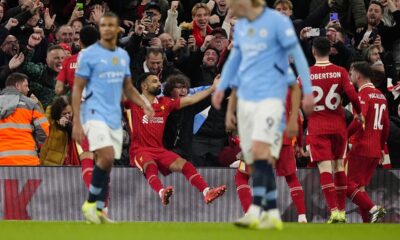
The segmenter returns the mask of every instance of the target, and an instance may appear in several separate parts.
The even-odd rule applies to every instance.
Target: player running
[[[314,38],[312,51],[317,63],[310,68],[312,84],[315,98],[314,99],[315,105],[313,114],[309,117],[308,122],[307,148],[310,153],[311,161],[317,163],[320,174],[320,181],[321,187],[331,214],[328,223],[342,223],[346,222],[345,206],[347,186],[347,179],[344,167],[344,158],[347,146],[347,138],[346,125],[344,111],[341,105],[343,96],[345,93],[352,104],[359,120],[363,123],[364,119],[361,113],[361,107],[354,88],[350,82],[348,72],[343,68],[335,65],[329,62],[329,57],[331,46],[329,40],[324,37]]]
[[[203,178],[192,164],[173,152],[165,149],[163,145],[163,138],[164,130],[169,114],[173,111],[178,110],[197,103],[211,95],[214,91],[219,80],[218,76],[212,87],[206,90],[197,93],[191,96],[175,99],[167,97],[157,97],[161,92],[161,83],[158,77],[150,73],[146,73],[139,77],[137,84],[146,100],[151,103],[155,111],[155,115],[151,117],[138,106],[130,103],[125,106],[131,110],[131,118],[134,125],[132,131],[130,152],[131,160],[131,164],[139,168],[143,173],[149,184],[152,188],[160,197],[163,205],[168,205],[174,190],[172,186],[164,187],[159,179],[158,174],[159,169],[165,176],[171,172],[179,172],[183,174],[190,183],[203,193],[205,203],[209,204],[226,192],[226,185],[215,188],[210,188]]]
[[[73,138],[81,144],[86,134],[89,144],[89,150],[95,153],[95,164],[91,183],[89,189],[89,195],[88,200],[82,205],[82,211],[85,218],[88,222],[98,224],[103,223],[112,222],[103,211],[108,190],[109,175],[113,164],[114,159],[120,158],[122,147],[122,133],[121,120],[122,114],[120,104],[123,92],[129,100],[137,104],[145,109],[147,115],[152,116],[154,113],[150,105],[146,104],[138,92],[133,86],[131,82],[131,75],[129,67],[129,58],[126,51],[116,46],[117,39],[119,31],[119,17],[112,13],[106,13],[101,18],[99,26],[100,36],[100,41],[90,47],[79,55],[78,61],[78,65],[75,76],[72,98],[72,104],[74,113],[73,126]],[[81,104],[82,92],[85,87],[86,93],[85,101]]]
[[[350,73],[351,81],[358,89],[362,112],[365,117],[365,130],[358,121],[353,121],[348,129],[349,137],[354,136],[351,138],[352,147],[348,154],[346,159],[348,175],[348,182],[347,197],[354,203],[359,206],[359,211],[364,222],[369,222],[373,223],[381,221],[386,213],[385,208],[373,204],[364,188],[368,185],[379,162],[383,161],[384,151],[384,147],[389,134],[389,118],[386,98],[371,82],[374,73],[368,63],[364,62],[357,62],[352,65]]]
[[[286,182],[290,190],[290,194],[298,215],[298,223],[307,223],[305,202],[304,199],[304,191],[296,175],[296,169],[295,149],[294,142],[296,142],[296,147],[301,149],[302,139],[302,133],[301,128],[296,138],[288,138],[286,133],[284,133],[281,152],[280,153],[279,159],[276,164],[276,172],[277,176],[285,177]],[[244,161],[240,160],[240,162],[235,177],[235,184],[237,188],[237,193],[243,209],[245,213],[250,206],[252,197],[248,181],[250,177],[249,172],[249,167]],[[286,105],[286,119],[297,118],[300,127],[301,125],[301,119],[299,115],[293,115],[291,108],[291,96],[288,94]],[[226,122],[227,130],[235,130],[236,127],[233,122]],[[227,108],[232,108],[231,101],[236,101],[233,95]],[[233,111],[233,109],[228,109],[228,111]],[[243,159],[243,157],[239,158]]]
[[[282,143],[282,133],[285,126],[285,102],[288,88],[300,91],[295,79],[288,77],[288,56],[292,57],[303,81],[305,97],[305,106],[307,111],[313,105],[309,75],[309,68],[297,38],[290,19],[276,11],[265,7],[264,0],[231,0],[230,9],[239,19],[235,25],[234,38],[234,46],[223,69],[220,85],[213,97],[213,105],[219,110],[227,87],[233,87],[233,94],[237,94],[238,102],[237,106],[238,122],[238,129],[244,158],[247,164],[252,165],[253,195],[253,201],[246,214],[236,222],[237,226],[249,228],[270,228],[281,229],[283,225],[276,202],[277,194],[273,166],[279,157]],[[290,118],[287,128],[289,138],[297,135],[298,127],[297,118]],[[300,104],[300,94],[292,94],[292,108],[297,112]],[[233,111],[228,111],[227,116],[227,121],[236,121]]]

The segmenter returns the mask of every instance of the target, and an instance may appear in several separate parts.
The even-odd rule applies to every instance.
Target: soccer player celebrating
[[[216,78],[212,87],[206,90],[197,93],[191,96],[175,99],[167,97],[157,97],[161,92],[161,83],[158,77],[150,73],[146,73],[138,78],[137,86],[141,91],[146,100],[151,103],[155,111],[154,117],[148,115],[143,109],[136,105],[129,103],[125,106],[131,110],[132,121],[134,125],[132,130],[130,151],[131,159],[131,164],[137,166],[143,173],[149,184],[152,188],[161,198],[162,204],[167,205],[174,190],[172,186],[164,187],[159,179],[158,174],[159,169],[165,175],[171,172],[181,172],[191,184],[204,194],[204,201],[208,204],[224,194],[226,190],[226,185],[211,189],[192,164],[173,152],[165,149],[163,145],[163,139],[164,129],[169,115],[172,111],[181,109],[191,105],[195,104],[208,97],[214,92],[216,85],[219,81],[219,77]]]
[[[357,114],[358,119],[363,123],[364,119],[361,111],[361,107],[354,88],[350,82],[348,72],[344,69],[329,62],[329,57],[331,46],[329,40],[324,37],[314,38],[312,51],[317,63],[310,68],[312,84],[315,98],[314,99],[315,104],[314,113],[308,118],[308,125],[307,146],[310,153],[311,161],[317,163],[320,174],[320,184],[329,209],[331,213],[328,223],[346,222],[345,206],[347,186],[347,179],[344,167],[344,157],[347,146],[347,132],[344,111],[341,105],[343,95],[346,94],[351,102]],[[334,181],[332,175],[334,171]]]
[[[122,114],[120,105],[122,93],[126,95],[128,99],[144,109],[148,116],[154,115],[154,112],[150,105],[145,103],[138,91],[132,86],[128,54],[122,49],[116,46],[118,34],[120,30],[119,25],[119,17],[112,13],[106,13],[101,18],[99,26],[100,36],[100,41],[88,48],[78,56],[78,65],[75,76],[72,98],[72,102],[74,114],[73,125],[73,138],[81,144],[86,134],[89,144],[89,150],[95,152],[95,165],[93,171],[92,180],[89,189],[89,195],[88,200],[82,205],[82,211],[85,218],[88,222],[98,224],[103,223],[112,222],[103,210],[108,190],[109,175],[115,158],[120,158],[122,147],[122,133],[121,120]],[[82,93],[84,87],[86,91],[85,101],[81,103]]]
[[[384,208],[373,204],[365,190],[368,185],[379,162],[383,161],[384,151],[384,147],[389,134],[389,120],[386,97],[370,82],[373,76],[373,71],[367,62],[357,62],[352,65],[350,73],[351,81],[358,89],[360,102],[361,102],[362,112],[365,117],[365,130],[358,121],[353,121],[348,129],[349,137],[353,135],[352,142],[352,147],[346,158],[348,173],[347,195],[358,207],[364,222],[369,222],[373,223],[378,222],[383,218],[386,212]]]
[[[249,228],[270,228],[281,229],[283,225],[276,202],[277,194],[273,167],[278,159],[282,143],[282,133],[285,126],[285,102],[289,85],[292,92],[298,92],[291,97],[293,111],[298,111],[300,102],[300,91],[295,79],[289,77],[289,69],[288,56],[292,57],[302,79],[305,97],[303,104],[307,113],[309,108],[313,106],[312,93],[309,78],[309,69],[291,22],[289,18],[274,10],[266,8],[264,0],[231,0],[230,9],[239,19],[235,25],[234,38],[234,46],[222,72],[221,81],[213,98],[213,105],[220,110],[225,90],[229,87],[233,88],[233,94],[237,94],[238,131],[241,141],[241,147],[246,163],[252,165],[253,195],[253,201],[246,214],[236,222],[237,226]],[[297,135],[298,127],[297,118],[290,118],[287,126],[288,138]],[[227,121],[236,121],[232,110],[227,115]]]

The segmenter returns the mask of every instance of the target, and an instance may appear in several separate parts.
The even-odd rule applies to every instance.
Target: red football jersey
[[[168,117],[171,112],[180,108],[180,100],[178,99],[175,100],[167,97],[160,97],[155,99],[155,101],[152,106],[156,114],[151,118],[144,114],[144,110],[140,107],[135,104],[128,102],[127,107],[131,110],[132,126],[133,124],[131,138],[131,151],[134,151],[140,148],[163,148],[163,138],[164,130],[166,123]]]
[[[316,64],[310,68],[312,88],[313,89],[315,106],[314,109],[314,113],[308,118],[308,134],[311,135],[323,134],[346,133],[346,126],[344,110],[341,105],[343,96],[345,93],[352,104],[354,109],[357,113],[361,113],[361,108],[359,100],[358,100],[356,91],[350,81],[348,72],[343,68],[330,63],[325,64]]]
[[[67,85],[68,85],[71,90],[72,90],[74,81],[75,73],[75,71],[77,67],[77,63],[78,53],[67,58],[63,61],[62,68],[57,77],[56,80],[62,82]]]
[[[352,154],[357,154],[355,155],[371,158],[378,158],[382,157],[382,150],[384,150],[385,144],[389,134],[389,118],[387,101],[384,95],[379,90],[375,88],[373,84],[371,83],[363,85],[359,90],[359,97],[362,109],[363,116],[365,117],[365,129],[363,129],[359,121],[355,120],[349,127],[349,136],[354,135],[352,138]]]

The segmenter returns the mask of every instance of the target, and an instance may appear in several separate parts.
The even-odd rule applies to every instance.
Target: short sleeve
[[[170,112],[175,111],[180,109],[180,100],[178,97],[177,99],[167,98],[168,106]]]
[[[124,52],[125,66],[123,67],[125,67],[124,71],[125,73],[125,77],[130,77],[132,76],[130,68],[130,58],[127,52],[125,50]]]
[[[78,57],[77,64],[77,68],[75,72],[75,76],[76,76],[89,80],[89,78],[91,75],[92,69],[90,66],[89,58],[87,52],[81,52]]]
[[[279,43],[283,48],[287,48],[298,42],[298,41],[292,22],[288,17],[282,15],[276,20],[280,23],[276,25],[276,29],[278,38],[277,39]]]
[[[63,61],[62,68],[60,72],[58,74],[56,78],[56,80],[61,82],[65,84],[67,84],[67,69],[68,63],[67,59]]]

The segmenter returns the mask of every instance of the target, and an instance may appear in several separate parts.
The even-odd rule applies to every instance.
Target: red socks
[[[332,211],[337,210],[337,202],[335,186],[333,182],[332,175],[332,174],[328,172],[324,172],[320,174],[320,183],[322,191],[326,200],[327,205],[331,212]]]
[[[297,212],[298,215],[305,214],[306,214],[306,211],[304,197],[304,192],[302,187],[296,175],[296,172],[291,175],[285,176],[286,181],[290,189],[290,192],[292,200],[296,208]]]
[[[92,178],[92,174],[94,165],[94,163],[93,159],[88,158],[84,158],[86,159],[81,160],[81,170],[82,178],[84,183],[88,190],[91,183]]]
[[[345,211],[346,198],[347,190],[347,177],[345,172],[343,171],[339,171],[341,172],[336,172],[334,176],[334,180],[336,191],[337,202],[337,206],[339,211]]]
[[[373,208],[375,206],[374,205],[366,192],[363,192],[358,189],[353,185],[349,185],[348,188],[347,193],[347,197],[355,204],[361,209],[367,211],[369,214],[369,210]]]
[[[200,175],[196,169],[190,162],[186,162],[183,167],[182,169],[182,173],[190,183],[190,184],[194,186],[201,192],[203,192],[208,186],[201,175]]]
[[[359,213],[361,216],[364,224],[365,223],[370,223],[371,217],[371,216],[368,210],[366,210],[359,208]]]
[[[249,175],[241,172],[237,170],[235,177],[235,183],[237,192],[242,208],[245,213],[247,212],[252,202],[252,198],[251,189],[248,183],[249,179]]]
[[[155,164],[148,164],[145,170],[145,172],[144,174],[149,184],[154,191],[158,194],[163,188],[163,186],[158,176],[158,166]]]

